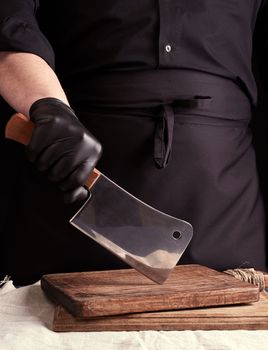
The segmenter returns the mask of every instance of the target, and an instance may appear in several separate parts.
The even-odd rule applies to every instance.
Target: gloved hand
[[[35,126],[30,143],[27,147],[26,151],[26,155],[29,161],[33,163],[41,172],[46,172],[49,179],[57,184],[64,193],[64,199],[66,203],[72,203],[76,201],[86,199],[88,192],[83,186],[88,176],[95,166],[101,155],[102,148],[100,144],[80,122],[72,109],[60,100],[53,98],[43,98],[33,103],[30,109],[30,119],[34,122]]]

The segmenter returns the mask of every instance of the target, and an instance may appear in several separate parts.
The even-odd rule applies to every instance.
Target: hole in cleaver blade
[[[70,222],[74,226],[107,249],[128,264],[152,280],[160,284],[164,283],[170,273],[177,263],[190,242],[193,234],[193,227],[187,222],[168,215],[153,208],[136,198],[102,174],[91,189],[91,196],[78,212],[73,216]]]

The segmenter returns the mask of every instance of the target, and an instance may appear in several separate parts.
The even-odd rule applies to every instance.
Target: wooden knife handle
[[[28,145],[31,139],[32,133],[34,129],[34,124],[29,118],[24,115],[20,113],[15,113],[9,120],[6,126],[5,131],[5,138],[13,140],[25,145]],[[101,175],[101,174],[95,167],[86,181],[85,185],[89,190]]]

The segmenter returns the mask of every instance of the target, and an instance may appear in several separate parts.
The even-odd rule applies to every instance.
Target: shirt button
[[[170,45],[169,44],[165,46],[166,53],[167,51],[168,53],[171,52],[171,48],[172,49]]]

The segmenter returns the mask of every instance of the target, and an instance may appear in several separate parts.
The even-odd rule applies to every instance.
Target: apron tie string
[[[165,168],[169,161],[171,153],[173,136],[174,118],[174,111],[170,103],[162,106],[163,108],[160,115],[157,119],[155,130],[154,143],[154,159],[155,163],[158,168]]]
[[[172,147],[173,134],[174,122],[174,114],[178,109],[179,111],[196,108],[208,109],[211,104],[213,99],[209,96],[201,96],[197,95],[193,97],[186,97],[176,100],[169,104],[162,104],[161,111],[157,118],[155,130],[154,141],[154,159],[156,167],[161,169],[165,168],[168,164],[170,158]]]

